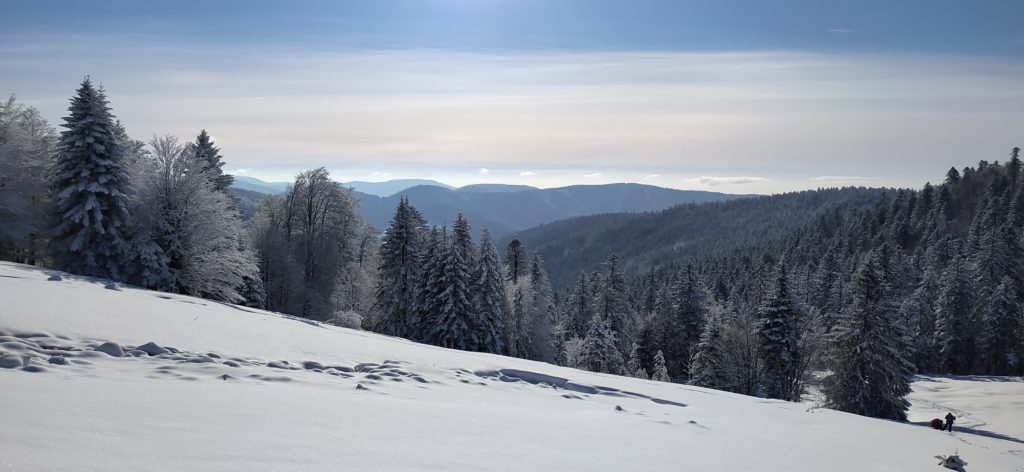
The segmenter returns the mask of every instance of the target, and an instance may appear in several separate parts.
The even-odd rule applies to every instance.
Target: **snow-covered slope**
[[[1002,432],[1011,440],[963,433],[948,435],[919,426],[864,418],[803,405],[745,397],[705,389],[596,374],[497,356],[453,351],[362,332],[317,325],[279,315],[182,296],[117,287],[62,274],[61,280],[47,280],[52,272],[0,262],[0,400],[0,469],[22,471],[47,470],[331,471],[346,470],[498,470],[903,471],[939,471],[932,456],[960,451],[972,471],[1024,471],[1020,431]],[[109,341],[130,352],[118,358],[93,349]],[[1021,382],[1003,382],[1003,393],[1024,394]]]

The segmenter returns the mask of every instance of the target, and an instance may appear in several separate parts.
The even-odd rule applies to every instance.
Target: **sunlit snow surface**
[[[1024,383],[1017,379],[931,379],[916,383],[911,421],[922,422],[954,408],[966,429],[951,436],[920,425],[869,419],[799,404],[765,400],[691,387],[601,375],[505,357],[447,350],[368,333],[313,324],[284,316],[182,296],[112,286],[63,274],[59,280],[47,280],[56,273],[0,262],[0,469],[19,471],[72,470],[264,471],[439,470],[734,471],[937,471],[935,455],[959,452],[971,471],[1024,471]],[[117,343],[126,353],[121,358],[93,350],[105,342]],[[115,345],[101,349],[117,354]]]

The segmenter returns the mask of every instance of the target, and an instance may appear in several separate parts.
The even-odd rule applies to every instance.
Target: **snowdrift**
[[[918,424],[870,419],[805,405],[760,399],[697,388],[597,374],[505,357],[448,350],[368,333],[321,325],[273,313],[182,296],[139,290],[14,264],[0,263],[0,469],[19,471],[53,470],[326,471],[380,470],[411,471],[570,470],[717,471],[936,471],[936,455],[960,454],[974,471],[1024,471],[1024,445],[1019,421],[971,425],[975,432],[941,433]],[[912,421],[928,421],[935,410],[954,405],[962,414],[994,394],[1013,399],[981,412],[998,416],[1011,407],[1020,415],[1024,384],[1017,379],[990,383],[992,391],[954,399],[957,379],[933,379],[914,393],[925,406],[912,411]]]

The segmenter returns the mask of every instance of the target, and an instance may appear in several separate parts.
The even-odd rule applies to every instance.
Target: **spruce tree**
[[[481,241],[473,278],[472,290],[474,298],[474,309],[478,322],[478,335],[479,343],[476,349],[480,351],[492,353],[501,353],[503,348],[503,337],[505,320],[510,310],[508,303],[501,262],[496,248],[489,231],[485,228],[481,235]]]
[[[400,201],[381,245],[376,294],[376,308],[381,312],[381,319],[376,329],[383,334],[409,338],[415,330],[414,296],[417,271],[417,258],[420,252],[420,242],[425,221],[419,212],[411,205],[406,197],[402,197]]]
[[[562,340],[577,338],[582,339],[586,336],[593,313],[593,298],[588,285],[588,281],[585,273],[581,273],[561,307],[558,328],[559,333]]]
[[[957,256],[945,270],[939,286],[939,293],[934,309],[936,315],[935,338],[935,351],[938,355],[937,364],[941,372],[960,374],[968,373],[972,362],[974,341],[970,335],[968,319],[971,312],[969,283],[966,277],[963,259]]]
[[[759,353],[763,366],[761,385],[762,393],[768,398],[795,401],[799,400],[799,393],[794,389],[800,383],[798,377],[800,359],[798,349],[800,336],[799,329],[799,312],[790,292],[788,279],[784,264],[779,263],[774,286],[765,299],[758,312],[758,321],[756,332],[759,342]]]
[[[545,362],[555,362],[558,348],[555,337],[555,310],[552,291],[541,257],[534,254],[530,259],[529,272],[529,284],[531,297],[528,317],[531,323],[531,334],[533,359]]]
[[[671,290],[671,313],[665,327],[665,350],[667,366],[671,375],[678,378],[685,378],[691,375],[689,370],[692,356],[700,339],[702,326],[705,316],[706,306],[705,295],[693,267],[688,267],[677,279]]]
[[[532,358],[532,345],[530,325],[528,317],[528,313],[526,289],[521,283],[517,285],[511,285],[510,315],[505,326],[505,353],[510,356],[521,358]]]
[[[981,338],[981,355],[985,372],[994,375],[1012,375],[1020,370],[1021,361],[1018,357],[1017,347],[1022,327],[1021,305],[1014,293],[1013,283],[1009,277],[1004,277],[1002,281],[991,294],[988,298],[983,320],[983,328]]]
[[[663,382],[672,382],[665,363],[665,358],[662,351],[658,350],[654,357],[653,372],[652,370],[651,380]]]
[[[453,227],[452,237],[445,254],[446,258],[437,293],[438,308],[436,321],[430,330],[430,342],[440,346],[468,351],[479,345],[478,330],[470,290],[473,249],[468,221],[463,215],[459,214]]]
[[[224,163],[220,154],[220,149],[215,146],[210,136],[204,128],[197,137],[195,143],[190,143],[188,151],[192,154],[201,165],[200,172],[206,175],[213,183],[216,190],[226,193],[234,181],[233,175],[223,173]]]
[[[437,315],[440,310],[440,295],[448,245],[446,230],[442,228],[432,227],[417,256],[417,267],[413,310],[415,314],[413,322],[416,328],[409,334],[411,339],[424,342],[431,342],[430,336],[437,321]]]
[[[724,344],[723,325],[721,315],[711,315],[704,326],[699,343],[690,368],[690,384],[697,386],[722,390],[729,390],[733,387],[732,372],[726,356],[726,352]]]
[[[839,322],[831,334],[826,364],[832,373],[823,381],[829,407],[839,410],[867,416],[904,421],[910,404],[905,398],[909,393],[914,368],[906,357],[908,349],[903,326],[887,298],[883,269],[876,253],[870,253],[854,275],[850,306],[845,309]]]
[[[611,327],[610,321],[606,319],[599,319],[595,317],[591,324],[584,342],[581,364],[590,371],[620,375],[625,374],[625,366],[622,355],[619,349],[615,331]]]
[[[79,274],[124,281],[129,277],[129,262],[132,258],[126,232],[131,225],[126,195],[130,186],[122,148],[115,134],[113,119],[104,91],[96,88],[87,77],[72,99],[57,149],[54,171],[53,202],[58,223],[53,231],[52,245],[57,268]]]
[[[613,333],[618,343],[620,355],[629,348],[623,344],[628,337],[631,317],[631,310],[628,302],[627,293],[628,288],[620,267],[617,254],[611,254],[603,265],[599,283],[596,289],[597,293],[595,305],[595,318],[608,322],[608,327]]]
[[[639,352],[640,350],[638,343],[633,342],[630,351],[628,360],[625,369],[626,375],[636,378],[645,379],[649,379],[649,375],[642,366]]]
[[[526,274],[526,267],[527,263],[525,250],[523,248],[521,241],[517,239],[514,239],[507,244],[505,262],[508,280],[514,285],[519,283],[519,279]]]

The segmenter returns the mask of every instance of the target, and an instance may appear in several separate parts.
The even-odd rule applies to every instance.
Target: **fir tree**
[[[594,314],[593,309],[593,297],[588,286],[588,281],[585,273],[581,273],[561,307],[558,329],[562,339],[581,338],[585,337],[589,327],[590,321]]]
[[[377,330],[382,333],[400,337],[411,337],[415,329],[414,296],[417,267],[417,261],[420,251],[421,234],[425,221],[419,212],[411,205],[406,197],[402,197],[397,207],[380,249],[380,260],[378,268],[376,299],[376,307],[382,314]]]
[[[65,117],[54,168],[54,189],[53,202],[58,223],[54,229],[52,243],[57,268],[79,274],[123,281],[127,280],[129,273],[129,262],[132,258],[126,232],[131,224],[126,195],[130,184],[124,161],[124,154],[114,130],[113,118],[103,90],[95,88],[87,77],[71,100],[69,116]]]
[[[671,375],[678,378],[687,378],[690,374],[689,370],[692,355],[700,339],[702,326],[705,316],[705,297],[700,283],[692,267],[688,267],[678,278],[671,290],[671,314],[667,321],[664,333],[666,337],[664,344],[667,364]]]
[[[600,281],[597,287],[597,294],[595,306],[595,318],[608,322],[608,327],[613,333],[619,344],[620,355],[627,350],[622,344],[629,334],[629,325],[631,317],[631,312],[627,296],[627,286],[619,265],[618,255],[612,254],[602,266]]]
[[[474,273],[472,290],[474,297],[474,311],[477,315],[479,330],[478,337],[480,341],[477,350],[492,353],[502,353],[503,343],[504,324],[510,310],[508,303],[500,259],[492,238],[488,230],[484,229],[481,235],[481,240],[476,268]]]
[[[862,263],[854,277],[850,304],[832,333],[826,362],[831,373],[825,380],[824,385],[829,407],[862,415],[904,421],[910,404],[905,398],[909,392],[914,368],[906,357],[907,347],[902,325],[887,300],[883,270],[876,254],[872,253]]]
[[[522,285],[511,285],[510,289],[511,293],[510,314],[505,327],[506,336],[505,351],[507,355],[520,358],[532,358],[532,342],[530,336],[530,326],[528,320],[528,312],[525,289]]]
[[[446,230],[442,228],[432,227],[417,256],[417,267],[413,309],[415,314],[414,320],[415,328],[410,334],[411,339],[430,343],[430,334],[437,321],[437,315],[440,310],[440,297],[448,244]]]

